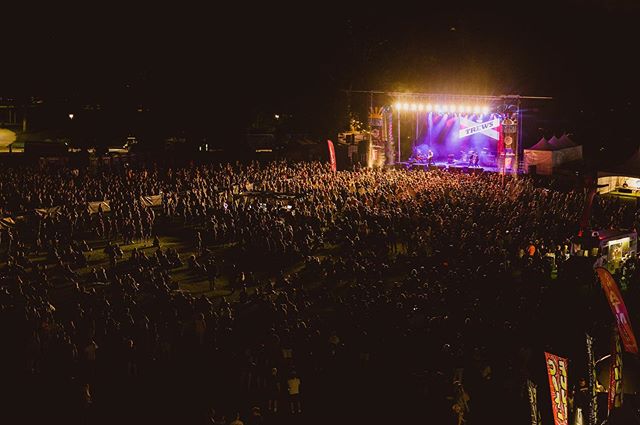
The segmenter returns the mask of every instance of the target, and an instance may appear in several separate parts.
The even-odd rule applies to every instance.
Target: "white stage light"
[[[419,105],[418,103],[418,110],[421,111],[424,109],[424,105],[420,103]]]
[[[490,109],[488,106],[484,106],[482,112],[484,113],[482,114],[487,114],[489,113]]]
[[[398,111],[401,110],[402,106],[402,105],[399,101],[395,106]]]
[[[411,106],[411,110],[413,111],[417,111],[417,104],[413,103]]]
[[[432,105],[430,103],[426,105],[426,110],[428,111],[432,111],[433,109]]]

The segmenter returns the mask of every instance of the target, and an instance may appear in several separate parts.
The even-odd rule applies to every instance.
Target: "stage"
[[[496,173],[502,172],[503,171],[496,166],[489,166],[485,165],[473,166],[469,166],[468,163],[454,161],[452,164],[447,161],[433,161],[430,167],[427,162],[401,162],[395,165],[406,169],[436,170],[437,169],[454,172],[475,173],[491,172]],[[512,172],[508,168],[506,172]]]

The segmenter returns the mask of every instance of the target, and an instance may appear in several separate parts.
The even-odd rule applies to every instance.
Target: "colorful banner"
[[[531,421],[531,425],[541,425],[541,420],[537,402],[537,387],[531,380],[527,380],[527,387],[530,405]]]
[[[554,421],[556,425],[568,425],[568,409],[567,405],[568,393],[567,370],[568,370],[568,360],[564,358],[545,352],[545,356],[548,373]]]
[[[613,330],[611,360],[610,366],[608,400],[608,413],[610,414],[613,409],[621,407],[623,402],[623,393],[622,370],[623,366],[622,361],[622,350],[619,335],[615,328]]]
[[[337,170],[335,152],[334,146],[332,141],[331,140],[327,140],[329,152],[329,157],[332,171],[336,171]]]
[[[610,272],[605,268],[597,267],[596,271],[599,277],[601,284],[616,320],[618,327],[619,333],[626,351],[633,353],[638,354],[638,346],[631,325],[629,316],[625,305],[615,281]]]
[[[595,356],[593,350],[593,344],[594,338],[587,334],[586,335],[587,354],[588,358],[587,360],[588,372],[588,382],[590,398],[589,404],[588,421],[588,425],[597,425],[598,408],[597,401],[597,378],[595,364]]]
[[[384,109],[381,107],[370,108],[369,115],[369,122],[371,134],[371,140],[372,146],[379,148],[384,148],[384,138],[383,125]]]

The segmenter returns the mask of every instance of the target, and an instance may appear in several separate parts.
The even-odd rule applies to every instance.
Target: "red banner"
[[[609,382],[608,399],[608,412],[610,413],[614,408],[622,407],[623,397],[623,390],[622,371],[623,367],[622,360],[622,352],[619,335],[615,328],[613,330],[612,345]]]
[[[331,140],[327,140],[329,152],[329,154],[332,172],[337,170],[336,164],[335,151],[333,143]]]
[[[568,392],[567,372],[568,364],[568,360],[564,358],[545,352],[545,356],[548,373],[554,421],[556,425],[568,425],[568,410],[567,406]]]
[[[620,336],[623,344],[626,351],[633,353],[638,354],[638,346],[630,323],[630,319],[625,305],[615,281],[613,277],[607,269],[597,266],[596,271],[599,277],[601,284],[616,320]]]

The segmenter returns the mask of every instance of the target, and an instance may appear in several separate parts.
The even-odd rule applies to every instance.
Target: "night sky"
[[[3,64],[0,68],[0,95],[45,97],[81,103],[96,102],[115,114],[121,105],[143,104],[154,112],[154,119],[173,130],[190,128],[231,141],[243,132],[259,112],[292,114],[295,129],[322,137],[333,133],[345,120],[347,96],[343,90],[390,90],[464,94],[516,94],[555,97],[554,101],[531,104],[529,114],[535,117],[540,134],[567,131],[593,151],[602,147],[623,157],[636,146],[634,113],[639,103],[637,44],[640,39],[640,8],[629,1],[571,1],[567,2],[531,2],[533,6],[524,8],[519,2],[440,2],[439,6],[425,4],[420,7],[396,4],[334,7],[324,4],[290,6],[237,4],[218,9],[191,9],[175,4],[144,9],[112,6],[67,10],[15,11],[3,17]],[[354,94],[349,101],[354,109],[368,100]]]

